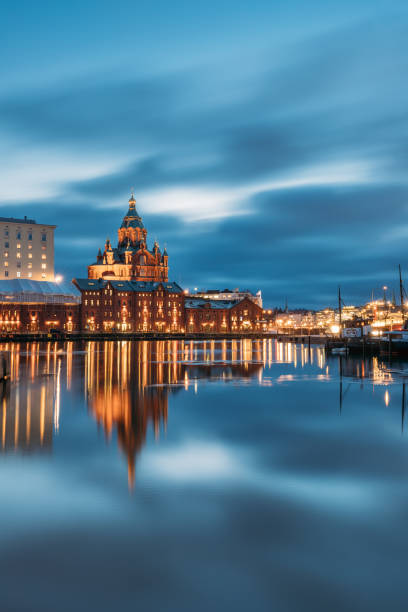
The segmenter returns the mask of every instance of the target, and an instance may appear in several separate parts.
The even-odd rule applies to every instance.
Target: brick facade
[[[186,331],[195,333],[207,332],[261,331],[263,328],[263,312],[262,308],[247,298],[238,302],[224,301],[215,301],[199,299],[187,299],[185,305]]]
[[[175,283],[146,283],[138,281],[108,281],[88,279],[77,279],[73,281],[81,292],[82,299],[81,318],[81,326],[83,330],[98,331],[117,331],[140,332],[146,331],[169,332],[182,332],[185,328],[184,305],[184,295],[182,289]]]
[[[0,332],[16,332],[20,333],[29,332],[44,332],[56,329],[63,331],[71,332],[80,331],[80,304],[27,303],[15,302],[0,302]]]

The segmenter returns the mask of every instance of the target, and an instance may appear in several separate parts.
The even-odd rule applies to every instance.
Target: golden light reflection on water
[[[0,345],[0,350],[8,352],[10,363],[10,381],[1,386],[1,447],[4,452],[18,452],[51,451],[53,438],[60,430],[62,391],[72,391],[82,393],[91,415],[110,441],[114,436],[127,462],[129,486],[134,484],[136,459],[151,431],[156,441],[166,432],[170,394],[185,392],[199,393],[199,380],[254,380],[260,387],[291,383],[297,380],[297,370],[313,365],[315,380],[331,380],[331,370],[346,377],[358,379],[369,377],[373,384],[390,385],[394,377],[375,359],[327,359],[324,348],[317,346],[298,345],[266,339],[246,340],[178,341],[119,341],[89,342],[82,346],[69,342],[62,344],[55,343],[9,344]],[[273,364],[288,364],[292,369],[288,372],[274,371]],[[386,389],[383,402],[388,406],[391,394]]]

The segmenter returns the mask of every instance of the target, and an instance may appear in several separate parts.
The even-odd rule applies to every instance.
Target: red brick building
[[[73,286],[51,282],[34,281],[25,279],[0,280],[0,332],[15,332],[19,333],[32,332],[43,332],[55,329],[69,332],[80,331],[80,298]]]
[[[248,298],[238,301],[205,300],[200,298],[187,298],[185,303],[186,330],[189,332],[241,332],[262,331],[263,327],[263,309]]]
[[[30,332],[45,332],[55,330],[70,332],[79,331],[80,327],[80,308],[78,304],[67,305],[63,304],[41,303],[16,303],[10,304],[0,303],[0,332],[15,332],[19,333]]]
[[[83,330],[98,331],[108,331],[112,330],[134,332],[142,331],[180,332],[185,330],[184,317],[184,293],[177,283],[159,282],[127,281],[107,281],[100,279],[75,279],[74,283],[81,292],[82,299],[81,312],[81,326]]]

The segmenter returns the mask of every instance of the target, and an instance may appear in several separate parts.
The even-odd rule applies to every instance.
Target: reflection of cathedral
[[[261,342],[241,341],[220,341],[198,342],[170,341],[114,342],[102,342],[88,343],[85,367],[88,403],[97,422],[102,425],[109,438],[116,429],[119,446],[127,458],[129,486],[133,486],[135,474],[135,458],[143,447],[150,425],[156,439],[167,425],[169,395],[195,384],[200,379],[227,379],[252,377],[261,373],[263,365],[261,361],[262,357]]]
[[[86,370],[86,386],[89,405],[97,422],[102,425],[107,435],[111,436],[113,428],[117,430],[118,443],[127,458],[129,485],[133,485],[135,458],[145,441],[150,422],[156,438],[159,437],[161,423],[166,427],[167,419],[169,386],[178,380],[181,367],[181,363],[164,364],[165,342],[156,342],[154,351],[151,342],[134,342],[121,342],[89,343],[85,366]]]

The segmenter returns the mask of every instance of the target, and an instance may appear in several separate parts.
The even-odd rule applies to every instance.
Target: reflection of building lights
[[[388,406],[389,404],[389,394],[388,389],[385,393],[384,398],[385,405]]]

